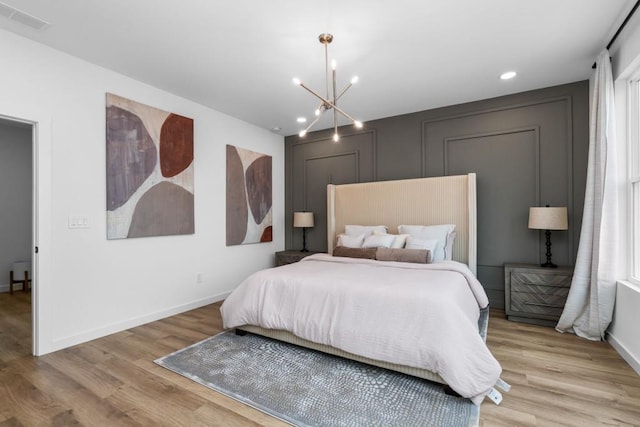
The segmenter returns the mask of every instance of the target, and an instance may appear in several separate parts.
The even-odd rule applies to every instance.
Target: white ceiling
[[[0,27],[267,129],[279,127],[282,135],[296,134],[303,126],[295,122],[299,115],[311,117],[318,101],[291,81],[296,76],[315,90],[324,91],[324,52],[317,35],[328,31],[335,36],[328,55],[336,59],[339,90],[356,73],[361,80],[340,99],[340,106],[355,118],[365,121],[581,80],[589,78],[594,57],[605,47],[636,1],[632,0],[327,0],[323,1],[267,0],[0,0],[5,4],[51,24],[39,31],[0,15]],[[506,70],[518,71],[517,78],[503,82],[497,77]],[[313,130],[331,127],[333,122],[323,119]]]

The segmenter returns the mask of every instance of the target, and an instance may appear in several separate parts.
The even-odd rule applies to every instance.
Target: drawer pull
[[[557,305],[541,303],[529,302],[524,302],[525,305],[537,306],[541,307],[556,308],[562,308],[565,306],[563,305]]]

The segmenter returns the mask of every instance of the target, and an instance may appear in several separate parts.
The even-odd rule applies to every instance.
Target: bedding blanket
[[[378,360],[426,369],[439,374],[453,390],[478,405],[499,379],[501,368],[481,337],[478,328],[480,309],[488,306],[488,299],[481,285],[466,265],[453,261],[444,261],[431,264],[415,264],[337,257],[315,253],[299,262],[256,272],[243,281],[223,303],[221,310],[224,328],[232,328],[247,325],[257,325],[264,328],[285,330],[307,340],[332,346],[348,352]]]

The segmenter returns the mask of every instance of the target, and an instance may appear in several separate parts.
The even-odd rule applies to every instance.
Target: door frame
[[[47,285],[51,276],[51,210],[51,119],[49,115],[41,111],[30,109],[24,109],[17,106],[0,106],[0,119],[28,124],[32,126],[32,272],[31,276],[32,300],[32,355],[39,356],[50,351],[44,341],[42,337],[50,336],[49,329],[51,325],[47,301],[52,301],[47,297],[51,288]]]

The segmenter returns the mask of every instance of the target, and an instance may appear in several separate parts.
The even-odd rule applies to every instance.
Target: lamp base
[[[303,247],[300,252],[308,252],[308,250],[306,247],[306,227],[302,227],[303,235]]]
[[[545,232],[546,238],[546,263],[542,264],[541,263],[541,267],[548,268],[557,268],[557,265],[553,264],[551,261],[552,256],[551,251],[551,246],[552,246],[550,238],[551,234],[550,230],[546,230]]]

